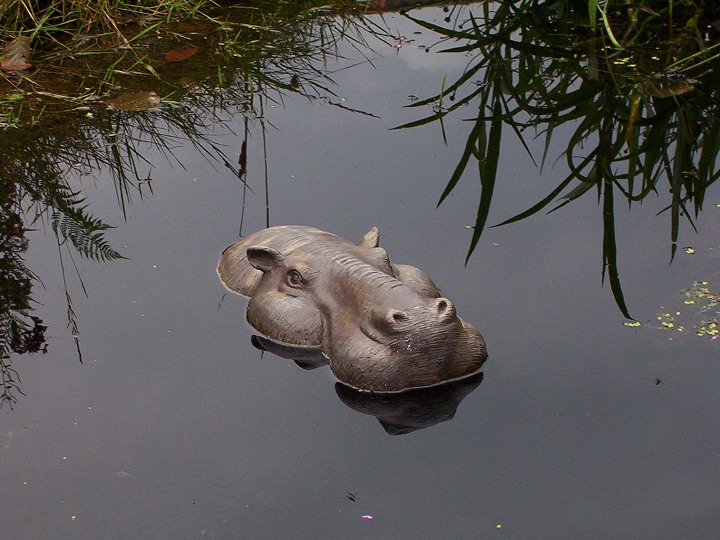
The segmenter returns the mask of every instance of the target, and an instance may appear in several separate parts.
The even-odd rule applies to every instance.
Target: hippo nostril
[[[403,324],[408,321],[408,315],[404,311],[394,310],[389,310],[385,315],[384,320],[387,328],[396,331],[400,329]]]
[[[454,318],[456,316],[456,312],[454,304],[448,299],[440,297],[436,301],[436,306],[438,315],[440,315],[441,319],[446,320]]]

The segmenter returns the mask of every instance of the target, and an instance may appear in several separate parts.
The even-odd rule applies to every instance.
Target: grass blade
[[[495,101],[486,152],[483,159],[479,160],[479,170],[481,185],[481,196],[470,246],[464,263],[467,264],[483,232],[489,212],[496,180],[502,135],[503,120],[502,115],[502,103],[497,94]]]

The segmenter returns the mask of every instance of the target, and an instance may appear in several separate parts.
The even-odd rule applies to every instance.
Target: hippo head
[[[457,316],[453,303],[445,298],[432,296],[348,251],[332,243],[317,242],[300,246],[286,253],[261,245],[246,247],[247,262],[263,274],[253,289],[248,308],[248,319],[253,326],[270,338],[293,345],[322,348],[337,379],[361,391],[394,392],[416,387],[429,386],[476,372],[487,357],[484,340],[474,328]]]
[[[357,245],[331,233],[307,226],[287,225],[273,227],[256,232],[233,244],[223,251],[218,267],[219,276],[224,285],[233,292],[254,299],[249,307],[247,315],[250,323],[265,336],[280,343],[297,347],[317,348],[321,346],[323,333],[322,318],[317,304],[282,281],[275,282],[264,278],[263,262],[258,260],[253,264],[248,259],[248,249],[261,247],[270,248],[282,256],[300,252],[304,249],[313,252],[321,248],[327,253],[343,254],[368,264],[384,274],[393,275],[425,296],[439,296],[439,292],[427,274],[412,266],[390,264],[386,251],[379,246],[379,231],[373,226]],[[319,262],[310,257],[312,263]]]
[[[434,385],[476,372],[487,357],[484,340],[475,328],[458,317],[452,301],[441,297],[434,283],[424,272],[412,266],[390,264],[386,251],[378,246],[378,231],[373,227],[357,245],[325,231],[305,226],[279,226],[257,231],[223,250],[218,267],[219,278],[227,288],[250,299],[247,311],[247,319],[265,337],[280,345],[296,350],[304,349],[313,357],[319,352],[324,355],[339,381],[362,391],[389,392]]]

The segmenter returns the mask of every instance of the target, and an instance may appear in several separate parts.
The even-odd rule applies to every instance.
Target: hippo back
[[[365,235],[359,244],[354,244],[334,234],[307,226],[288,225],[272,227],[255,232],[236,242],[224,250],[218,265],[218,274],[223,284],[230,290],[243,296],[250,297],[262,276],[262,271],[255,268],[249,263],[247,256],[247,247],[260,246],[271,248],[285,255],[308,245],[324,246],[332,246],[339,252],[347,252],[389,274],[396,272],[390,263],[386,251],[378,246],[378,230],[374,227]],[[426,288],[432,288],[430,278],[425,275],[419,277],[418,273],[423,274],[421,270],[402,264],[405,273]]]

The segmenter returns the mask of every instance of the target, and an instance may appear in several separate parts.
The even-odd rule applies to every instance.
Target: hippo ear
[[[378,247],[379,243],[379,231],[377,227],[372,227],[364,236],[358,245],[362,247],[366,247],[373,248]]]
[[[413,266],[402,264],[392,264],[393,275],[398,279],[422,295],[434,298],[440,297],[440,292],[430,277],[423,271]]]
[[[282,264],[284,259],[283,255],[275,249],[263,246],[252,246],[247,249],[247,258],[249,263],[255,268],[264,272],[268,272]]]

